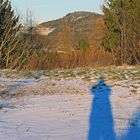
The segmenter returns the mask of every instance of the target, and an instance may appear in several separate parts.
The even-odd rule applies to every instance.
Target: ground
[[[113,140],[113,138],[117,140],[140,140],[140,67],[136,67],[121,67],[91,68],[82,68],[67,70],[40,71],[22,72],[12,71],[6,70],[0,71],[0,140],[90,140],[90,133],[91,127],[95,128],[96,133],[92,132],[97,138],[93,140]],[[102,79],[104,79],[105,85],[99,87],[96,92],[92,93],[91,89],[94,85],[98,86],[98,82]],[[110,96],[106,98],[103,94],[105,94],[103,87],[109,87]],[[102,135],[101,131],[105,131],[105,129],[112,129],[112,134]],[[107,113],[110,112],[110,117]]]

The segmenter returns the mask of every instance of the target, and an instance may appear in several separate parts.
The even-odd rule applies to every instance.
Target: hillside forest
[[[95,13],[89,12],[76,12],[67,14],[66,16],[60,19],[43,23],[37,25],[34,21],[31,13],[27,11],[27,16],[24,25],[21,21],[20,18],[13,9],[9,0],[0,0],[0,68],[3,69],[31,70],[65,69],[79,67],[85,67],[92,66],[90,67],[117,65],[140,65],[140,0],[107,0],[102,7],[103,15]],[[46,29],[49,30],[49,33],[45,33]]]

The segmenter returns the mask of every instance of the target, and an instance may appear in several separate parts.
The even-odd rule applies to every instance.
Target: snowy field
[[[94,69],[90,68],[69,70],[53,71],[24,72],[8,71],[0,71],[0,140],[140,140],[140,67],[111,67],[107,68],[102,68]],[[104,80],[98,78],[103,76]]]

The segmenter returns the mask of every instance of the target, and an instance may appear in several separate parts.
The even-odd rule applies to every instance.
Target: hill
[[[70,13],[63,17],[56,20],[54,20],[46,22],[39,24],[36,28],[37,32],[42,35],[46,35],[51,37],[53,38],[57,36],[59,32],[61,32],[64,26],[69,26],[72,31],[74,35],[74,39],[75,41],[80,38],[86,38],[90,33],[94,31],[96,32],[96,29],[92,29],[94,28],[92,26],[99,17],[102,17],[102,15],[95,13],[91,12],[87,12],[81,11],[83,12],[78,12]]]

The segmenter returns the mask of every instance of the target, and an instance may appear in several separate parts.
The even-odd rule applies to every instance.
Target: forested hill
[[[56,37],[60,31],[61,32],[65,27],[70,28],[71,32],[73,33],[75,37],[73,38],[77,39],[75,38],[79,39],[80,37],[84,37],[84,38],[88,36],[92,31],[93,33],[93,26],[92,26],[99,17],[102,17],[102,15],[96,13],[90,12],[85,12],[81,11],[83,12],[78,12],[70,13],[65,16],[62,18],[55,20],[47,22],[41,23],[41,24],[37,26],[37,30],[38,30],[40,34],[52,36],[50,37]]]

